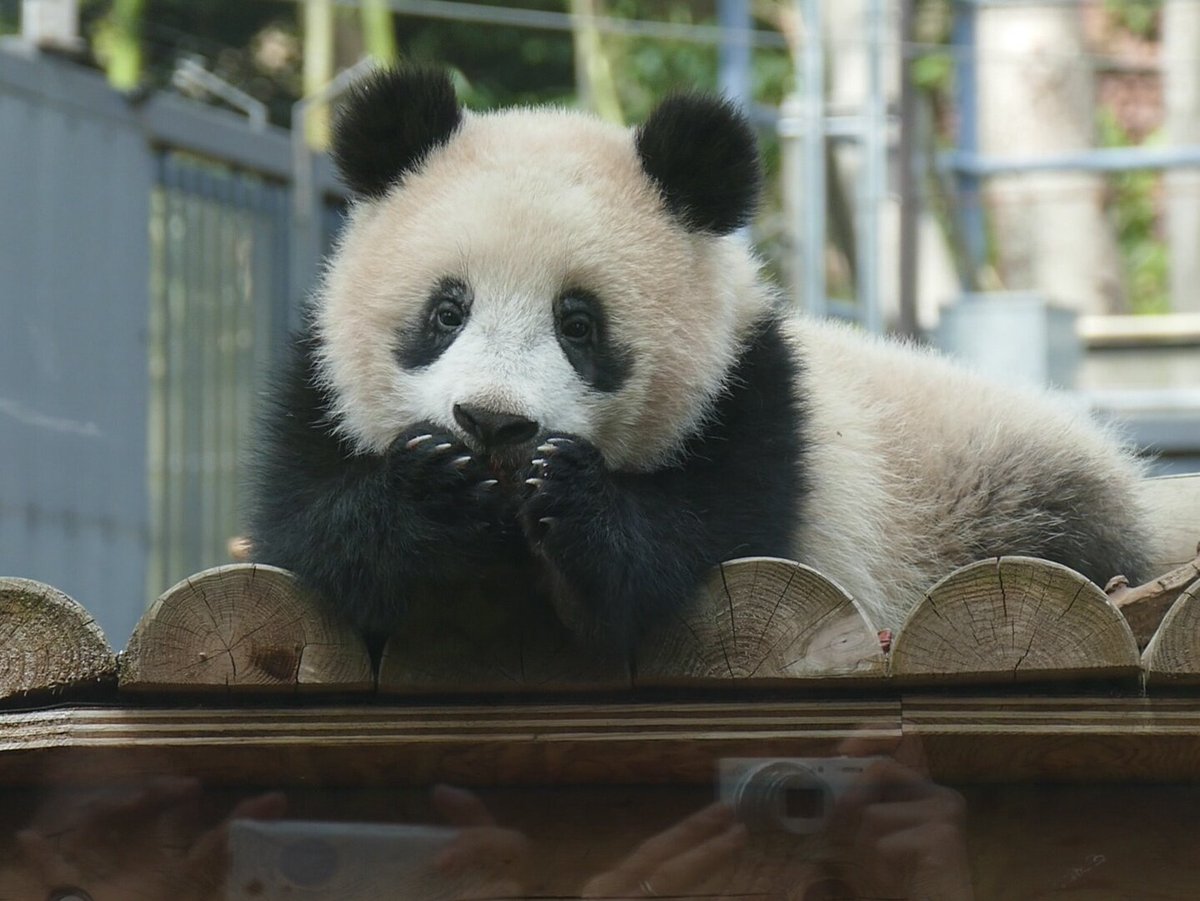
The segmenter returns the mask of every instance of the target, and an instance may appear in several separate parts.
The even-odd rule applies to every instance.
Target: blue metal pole
[[[818,317],[826,315],[828,306],[825,265],[826,210],[824,61],[822,0],[797,0],[801,13],[804,30],[801,91],[804,110],[803,156],[804,190],[800,199],[806,214],[803,254],[804,303],[810,313]]]
[[[719,44],[718,77],[720,90],[729,99],[748,109],[752,102],[752,73],[751,40],[753,25],[749,0],[718,0],[717,8],[718,22],[721,29],[721,39]]]
[[[978,153],[978,117],[977,58],[977,4],[958,0],[954,4],[952,39],[955,56],[955,97],[958,114],[958,147],[961,152],[972,157]],[[972,288],[977,280],[977,274],[986,260],[986,235],[981,193],[981,181],[976,174],[961,169],[956,171],[958,198],[958,220],[967,257],[967,272]]]

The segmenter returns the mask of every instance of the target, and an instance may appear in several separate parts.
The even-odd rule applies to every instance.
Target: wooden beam
[[[80,604],[62,592],[41,582],[17,578],[0,578],[0,700],[34,694],[91,688],[116,681],[116,663],[114,655],[100,628]]]
[[[636,682],[640,685],[714,685],[731,686],[796,685],[817,681],[882,680],[886,672],[878,633],[852,599],[840,587],[807,566],[777,558],[746,558],[721,564],[706,580],[695,603],[685,615],[670,621],[642,642],[636,657]]]
[[[1067,567],[1035,558],[1002,556],[960,568],[935,584],[910,614],[895,639],[891,655],[891,676],[906,683],[929,682],[1002,682],[1125,677],[1141,672],[1138,648],[1127,623],[1098,586]]]
[[[909,694],[893,700],[730,700],[718,703],[674,699],[629,703],[359,705],[166,709],[82,707],[0,712],[0,786],[52,783],[113,784],[170,773],[189,775],[212,785],[420,786],[440,781],[481,786],[588,785],[713,785],[718,758],[732,756],[831,756],[869,743],[872,753],[887,754],[899,748],[924,762],[932,779],[945,783],[1029,783],[1194,782],[1200,780],[1200,699],[1081,696],[1027,698],[997,695],[954,697]]]
[[[420,785],[440,781],[474,785],[603,784],[713,784],[717,759],[726,755],[829,756],[851,736],[895,744],[900,735],[900,713],[897,701],[675,702],[662,703],[427,705],[377,705],[214,709],[74,708],[0,713],[0,785],[58,782],[114,784],[166,773],[185,774],[213,784],[356,786],[360,785]]]
[[[909,694],[902,698],[903,735],[919,744],[930,771],[938,781],[952,783],[1072,782],[1077,783],[1135,782],[1191,782],[1200,777],[1200,699],[1090,696],[1038,697],[989,696],[943,697]]]
[[[370,690],[375,684],[364,640],[302,590],[290,573],[274,567],[255,564],[237,564],[212,568],[182,581],[158,598],[139,622],[120,661],[119,684],[123,691],[248,691],[273,693]]]

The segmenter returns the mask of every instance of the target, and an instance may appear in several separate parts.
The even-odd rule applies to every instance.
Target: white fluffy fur
[[[650,469],[665,463],[709,408],[750,325],[775,303],[752,254],[739,239],[690,234],[663,212],[655,189],[640,168],[630,132],[564,111],[515,110],[467,117],[459,133],[383,200],[357,206],[326,276],[314,315],[322,345],[321,370],[336,399],[339,424],[362,451],[382,451],[405,426],[425,419],[459,433],[451,413],[454,403],[478,404],[526,415],[552,430],[577,433],[598,446],[614,469]],[[839,581],[882,626],[897,627],[908,606],[958,558],[969,537],[998,533],[1031,506],[1030,486],[1081,467],[1111,482],[1114,497],[1135,489],[1140,470],[1107,434],[1045,394],[998,389],[928,353],[866,338],[846,328],[796,318],[787,328],[804,368],[799,389],[809,410],[806,465],[810,490],[796,556]],[[615,340],[633,349],[633,374],[620,391],[607,394],[587,388],[567,363],[554,338],[551,304],[562,288],[584,286],[603,299]],[[443,356],[424,370],[401,372],[393,355],[397,330],[421,310],[434,285],[447,275],[463,278],[474,289],[475,303],[467,329]],[[1012,474],[999,490],[983,477],[996,471]]]
[[[1143,469],[1110,431],[1101,428],[1065,399],[1042,391],[998,386],[928,351],[868,337],[846,326],[798,318],[790,323],[789,333],[808,370],[803,380],[809,404],[809,494],[806,522],[796,542],[803,561],[835,579],[864,606],[879,627],[898,628],[910,606],[937,580],[963,561],[963,550],[981,536],[1000,547],[1021,518],[1037,508],[1037,488],[1084,471],[1108,486],[1107,497],[1088,495],[1097,517],[1112,516],[1112,522],[1148,521],[1142,511],[1130,511],[1128,498],[1139,498]]]

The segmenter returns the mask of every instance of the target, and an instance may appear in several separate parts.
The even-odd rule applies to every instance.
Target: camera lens
[[[809,768],[795,761],[774,761],[752,769],[745,774],[735,794],[734,804],[737,815],[748,827],[757,831],[781,831],[805,834],[820,830],[828,810],[830,790],[826,782]]]

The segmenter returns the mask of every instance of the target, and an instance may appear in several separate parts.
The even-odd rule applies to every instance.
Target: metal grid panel
[[[150,408],[149,413],[149,474],[152,546],[148,579],[151,595],[195,571],[228,560],[227,544],[242,524],[240,464],[251,435],[254,408],[266,365],[283,336],[287,305],[288,193],[285,185],[210,161],[167,150],[159,154],[157,185],[152,194],[150,224],[151,266],[149,325]]]

